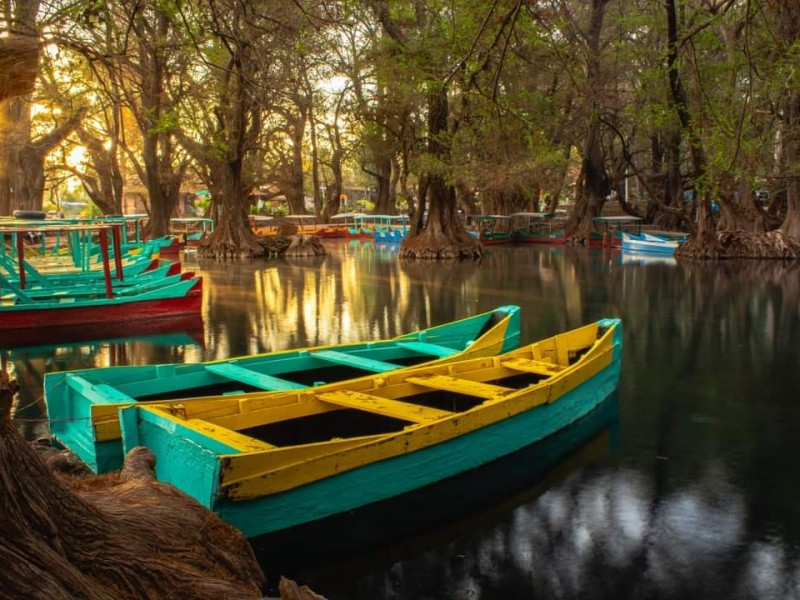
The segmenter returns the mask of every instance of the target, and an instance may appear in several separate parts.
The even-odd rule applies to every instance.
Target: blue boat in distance
[[[637,234],[622,232],[622,249],[635,252],[654,253],[664,255],[674,255],[678,247],[686,241],[682,239],[672,239],[647,233]]]

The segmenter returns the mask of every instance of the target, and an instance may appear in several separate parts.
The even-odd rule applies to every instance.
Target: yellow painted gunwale
[[[275,406],[272,402],[294,404],[293,392],[250,392],[227,398],[216,396],[205,396],[176,400],[137,401],[136,406],[169,405],[183,405],[190,402],[198,406],[206,406],[198,403],[207,402],[208,406],[200,413],[193,413],[194,418],[211,419],[226,415],[233,416],[263,406],[262,401],[270,407]],[[502,349],[506,340],[506,332],[511,321],[510,317],[502,320],[462,351],[451,356],[432,360],[426,366],[441,365],[463,360],[497,355]],[[121,430],[118,415],[120,409],[128,407],[135,403],[116,403],[91,405],[90,412],[96,442],[101,442],[121,439]],[[295,413],[290,407],[281,418],[294,418],[312,413],[303,412],[304,408],[294,407],[300,411]],[[335,350],[340,345],[327,345],[303,349],[309,353],[327,350]],[[296,348],[275,352],[276,357],[296,353]],[[238,420],[234,418],[231,423],[224,425],[236,429],[247,428],[236,424]],[[334,407],[315,406],[313,411],[334,410]],[[429,336],[426,341],[431,344],[436,342],[436,336]],[[228,362],[229,358],[208,362],[212,364]],[[469,317],[458,321],[469,320]],[[278,419],[278,411],[274,414]],[[370,378],[371,374],[363,377]],[[370,342],[364,344],[369,347]],[[254,403],[248,404],[251,399]]]
[[[485,398],[483,403],[469,410],[420,423],[412,423],[399,432],[365,437],[235,454],[223,455],[220,486],[224,496],[236,500],[244,500],[280,492],[367,464],[416,450],[454,438],[557,399],[607,367],[613,359],[613,329],[607,330],[600,339],[596,339],[597,324],[591,324],[501,356],[468,360],[448,365],[432,365],[305,390],[280,394],[281,398],[294,397],[295,403],[281,402],[267,406],[260,404],[265,398],[249,398],[239,402],[240,414],[229,414],[213,418],[215,426],[244,428],[277,421],[292,410],[309,414],[316,410],[340,409],[319,398],[338,388],[390,400],[418,394],[424,388],[413,381],[422,378],[443,375],[477,383],[494,380],[519,372],[506,366],[520,359],[552,364],[553,373],[546,379],[519,390],[494,386],[496,393],[487,395],[488,388],[482,388],[477,395]],[[196,411],[206,407],[185,401],[180,409],[190,420],[171,415],[156,406],[148,408],[195,430]],[[566,364],[570,354],[590,347],[573,365]],[[273,393],[270,400],[278,400]]]

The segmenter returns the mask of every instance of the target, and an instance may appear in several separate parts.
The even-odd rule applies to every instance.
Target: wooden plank
[[[135,399],[122,392],[110,385],[106,384],[95,384],[76,374],[67,374],[65,378],[66,385],[88,401],[93,404],[129,404],[136,403]]]
[[[487,398],[491,398],[504,395],[515,391],[514,389],[490,384],[442,375],[427,375],[423,376],[409,377],[404,381],[414,384],[434,389],[454,392],[466,395]]]
[[[422,354],[436,356],[441,358],[445,358],[459,353],[460,351],[440,345],[417,341],[403,341],[397,342],[397,346],[406,349],[414,351]]]
[[[197,419],[190,419],[182,422],[183,425],[201,434],[209,436],[218,441],[234,448],[241,452],[254,452],[274,449],[277,447],[247,435],[241,434],[235,431],[219,426],[208,421]]]
[[[270,375],[259,373],[252,370],[229,363],[213,363],[205,366],[205,370],[228,379],[238,382],[247,384],[262,390],[271,391],[281,391],[297,389],[305,389],[307,386]]]
[[[555,345],[556,359],[559,364],[565,365],[569,365],[569,356],[568,352],[569,348],[569,336],[561,334],[554,337]]]
[[[319,400],[350,408],[358,409],[415,423],[427,423],[439,420],[453,415],[452,412],[427,407],[348,390],[337,390],[316,395]]]
[[[372,372],[381,373],[399,369],[400,365],[392,363],[365,358],[332,350],[322,350],[309,353],[314,357],[335,364],[353,367]]]
[[[538,361],[521,357],[501,360],[502,366],[513,370],[542,375],[547,376],[552,376],[562,371],[564,367],[555,364],[542,361]]]

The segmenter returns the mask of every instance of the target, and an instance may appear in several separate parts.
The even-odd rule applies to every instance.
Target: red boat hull
[[[82,327],[109,324],[127,324],[132,334],[137,333],[137,321],[144,320],[148,321],[170,319],[185,315],[200,314],[202,303],[202,296],[200,280],[197,285],[183,297],[148,300],[134,300],[129,302],[102,304],[91,306],[69,306],[45,309],[28,309],[6,312],[1,315],[4,338],[14,330],[13,337],[25,338],[25,330],[38,330],[69,327]]]

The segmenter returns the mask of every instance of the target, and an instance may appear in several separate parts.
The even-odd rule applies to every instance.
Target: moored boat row
[[[20,337],[46,327],[54,334],[58,328],[100,325],[123,320],[127,321],[168,319],[189,314],[199,314],[202,298],[202,281],[191,272],[182,272],[179,264],[163,263],[139,251],[134,255],[123,253],[119,223],[94,222],[85,224],[39,222],[33,223],[5,222],[0,229],[0,288],[0,314],[5,335],[15,331]],[[64,235],[82,248],[71,247],[68,252],[31,252],[25,238],[34,233],[35,243],[45,245],[47,239]],[[98,253],[92,251],[96,244]]]

